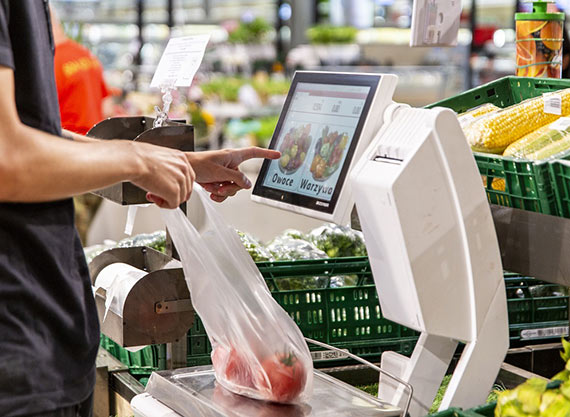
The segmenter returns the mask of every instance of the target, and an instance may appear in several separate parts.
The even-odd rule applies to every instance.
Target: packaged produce
[[[148,234],[140,234],[133,237],[126,238],[118,242],[117,247],[139,247],[146,246],[161,252],[165,253],[166,237],[166,231],[158,231]]]
[[[323,251],[330,257],[367,256],[366,248],[363,235],[362,233],[351,228],[330,223],[312,230],[309,234],[309,240],[319,249]]]
[[[569,142],[564,140],[570,135],[570,118],[562,118],[550,124],[542,127],[524,136],[507,147],[502,156],[511,156],[517,158],[534,160],[545,159],[566,150],[570,146]]]
[[[458,120],[462,128],[464,128],[475,121],[481,116],[500,110],[500,108],[496,106],[491,103],[487,103],[458,115]]]
[[[261,244],[258,240],[247,234],[241,231],[237,231],[238,234],[242,243],[252,258],[256,262],[270,261],[274,260],[270,252],[265,248]]]
[[[84,253],[88,264],[96,257],[103,252],[112,248],[116,247],[116,242],[112,241],[111,242],[102,244],[95,245],[84,248]]]
[[[201,204],[205,217],[199,226],[195,227],[181,210],[162,210],[162,216],[180,255],[193,306],[201,318],[213,348],[211,356],[217,382],[225,388],[235,393],[256,399],[282,403],[296,403],[305,401],[311,394],[313,382],[313,368],[310,352],[301,332],[293,320],[272,296],[263,277],[235,232],[225,221],[204,190],[196,185],[191,196]]]
[[[267,246],[267,250],[271,253],[275,260],[289,260],[312,259],[320,259],[327,258],[329,255],[312,243],[308,241],[295,238],[285,235],[281,235],[272,240]]]
[[[570,343],[563,339],[563,346],[564,350],[561,354],[562,359],[566,362],[565,369],[553,377],[551,381],[544,380],[539,378],[531,378],[522,384],[511,390],[502,391],[498,393],[497,404],[495,410],[495,417],[523,417],[538,416],[551,417],[566,416],[570,415],[570,386],[569,375]]]
[[[498,111],[484,115],[463,129],[469,144],[474,151],[493,153],[502,153],[510,144],[541,127],[553,122],[561,116],[545,112],[545,99],[549,104],[554,97],[547,97],[541,96],[525,100],[520,103]],[[570,89],[564,89],[551,94],[560,98],[561,104],[560,112],[562,116],[570,115]]]

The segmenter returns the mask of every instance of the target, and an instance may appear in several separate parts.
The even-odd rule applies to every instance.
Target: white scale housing
[[[422,416],[427,414],[459,342],[466,343],[441,405],[442,410],[452,406],[470,407],[484,402],[498,373],[509,345],[506,298],[500,254],[490,209],[473,156],[454,112],[448,109],[412,109],[407,106],[391,102],[393,82],[379,84],[374,103],[359,140],[356,153],[347,180],[335,186],[342,187],[334,213],[325,215],[309,208],[287,204],[263,197],[263,192],[252,197],[255,201],[325,220],[346,224],[350,208],[355,202],[363,232],[383,314],[388,319],[422,333],[410,359],[392,351],[382,354],[382,367],[412,384],[414,391],[410,412],[411,417]],[[380,378],[379,396],[383,400],[403,406],[404,389],[387,378]],[[374,125],[379,130],[373,139],[369,127]],[[394,75],[381,75],[389,80]],[[264,179],[262,170],[258,184]]]
[[[352,172],[351,181],[356,205],[364,234],[382,311],[386,318],[422,332],[411,359],[390,351],[382,354],[382,367],[412,384],[414,391],[410,416],[426,415],[460,340],[465,346],[441,405],[441,410],[453,406],[470,407],[483,403],[489,393],[508,348],[508,328],[505,290],[499,249],[490,210],[472,154],[454,113],[447,109],[396,109],[393,120],[382,129]],[[396,404],[401,402],[403,392],[381,377],[379,397]]]

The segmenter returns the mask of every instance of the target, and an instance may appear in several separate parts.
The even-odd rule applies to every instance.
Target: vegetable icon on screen
[[[314,155],[310,170],[314,179],[318,181],[323,181],[329,178],[339,167],[348,143],[348,133],[339,131],[329,132],[329,128],[327,125],[323,130],[321,136],[316,143]]]

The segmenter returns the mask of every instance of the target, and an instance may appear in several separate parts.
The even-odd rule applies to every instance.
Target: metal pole
[[[137,16],[138,38],[138,50],[135,57],[135,68],[133,72],[133,82],[136,89],[137,85],[137,80],[142,62],[142,57],[141,52],[144,44],[143,31],[144,22],[143,21],[143,17],[145,6],[145,0],[137,0]]]
[[[278,0],[276,3],[275,26],[276,34],[275,43],[276,41],[276,50],[277,60],[281,62],[285,62],[285,50],[283,41],[281,33],[281,28],[283,27],[279,12],[281,7],[285,0]]]
[[[174,0],[167,0],[167,4],[168,18],[167,25],[169,29],[170,32],[174,26]]]
[[[206,19],[208,19],[210,18],[211,8],[210,0],[203,0],[203,7]]]

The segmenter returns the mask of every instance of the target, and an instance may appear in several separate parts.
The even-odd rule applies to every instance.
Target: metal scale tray
[[[212,365],[157,372],[152,374],[146,388],[146,392],[165,405],[182,416],[206,417],[316,417],[337,415],[345,417],[396,416],[401,414],[401,409],[386,403],[324,373],[316,370],[314,372],[313,394],[308,404],[294,405],[283,405],[259,401],[231,393],[216,382]]]

